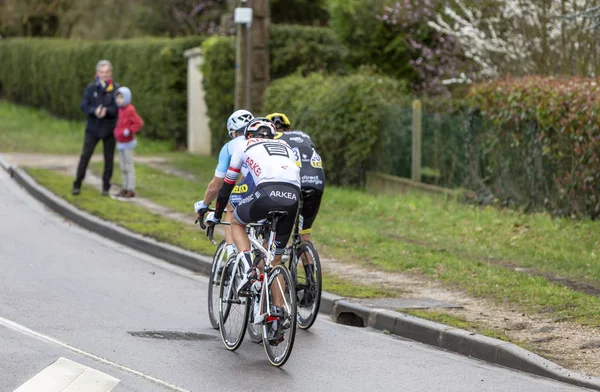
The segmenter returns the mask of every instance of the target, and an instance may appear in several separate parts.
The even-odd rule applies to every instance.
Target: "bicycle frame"
[[[268,277],[268,273],[272,268],[272,262],[275,257],[275,253],[276,249],[275,245],[276,231],[270,230],[267,249],[256,239],[255,230],[256,225],[249,225],[248,238],[251,244],[254,248],[262,253],[265,257],[264,275]],[[268,293],[267,292],[267,287],[275,277],[270,275],[267,282],[264,281],[261,289],[260,298],[266,298],[267,312],[267,316],[271,316],[271,306]],[[233,273],[230,279],[233,281],[236,277],[240,260],[237,258],[233,268]],[[283,294],[282,296],[285,306],[290,312],[290,306]],[[232,284],[228,286],[227,298],[231,298]],[[280,290],[282,294],[284,291],[278,279],[277,282]],[[231,225],[228,223],[219,223],[223,225]],[[262,308],[262,303],[261,304],[261,310]]]

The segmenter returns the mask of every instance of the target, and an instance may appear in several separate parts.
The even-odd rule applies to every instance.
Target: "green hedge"
[[[270,51],[271,59],[271,79],[276,79],[287,76],[296,72],[300,72],[304,75],[314,72],[328,72],[333,73],[341,71],[349,51],[339,42],[333,30],[328,28],[290,25],[271,25]]]
[[[83,119],[84,115],[79,108],[84,88],[89,83],[93,81],[96,61],[108,58],[114,65],[114,79],[119,83],[130,88],[133,94],[133,102],[145,122],[143,134],[149,137],[184,142],[186,138],[187,84],[187,74],[186,61],[183,55],[184,50],[197,46],[204,40],[198,36],[182,39],[143,39],[106,41],[102,42],[48,39],[8,39],[0,41],[0,86],[5,97],[13,102],[49,110],[53,114],[72,119]]]
[[[330,26],[342,43],[351,50],[347,60],[354,68],[363,65],[374,65],[387,75],[397,78],[415,81],[417,76],[410,62],[412,55],[411,50],[406,43],[407,30],[403,27],[386,23],[380,19],[385,12],[386,7],[392,7],[398,2],[394,0],[329,0],[327,4],[330,15]],[[426,25],[418,27],[420,31]],[[410,19],[413,15],[407,15]]]
[[[324,166],[329,183],[341,185],[363,185],[365,172],[375,168],[380,155],[380,136],[388,118],[390,107],[406,97],[406,87],[393,79],[364,72],[347,76],[325,76],[321,74],[313,74],[307,77],[291,76],[275,81],[266,91],[264,105],[264,113],[276,111],[286,113],[292,123],[292,127],[308,133],[314,141],[324,161]]]
[[[301,26],[272,25],[270,49],[271,53],[271,79],[279,78],[298,72],[305,74],[318,71],[333,72],[341,71],[346,54],[346,50],[337,40],[332,31],[326,28]],[[206,99],[212,134],[212,150],[218,152],[223,144],[228,138],[225,126],[228,116],[232,113],[234,106],[235,55],[233,37],[211,37],[203,43],[202,48],[205,60],[201,68],[203,74]]]
[[[596,217],[600,215],[600,80],[571,77],[557,78],[527,77],[526,78],[502,80],[477,85],[472,88],[469,98],[471,105],[480,110],[483,117],[494,122],[495,126],[480,136],[484,148],[490,151],[486,160],[486,176],[497,180],[502,186],[490,186],[491,193],[497,198],[520,196],[529,206],[544,207],[556,213]]]

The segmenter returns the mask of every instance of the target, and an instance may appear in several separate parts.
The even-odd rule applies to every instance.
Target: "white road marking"
[[[109,392],[118,384],[120,380],[114,377],[65,358],[61,357],[14,391],[15,392],[74,392],[78,391],[93,392]]]
[[[192,392],[188,390],[178,387],[167,382],[111,361],[72,346],[53,338],[35,331],[22,325],[7,319],[0,317],[0,325],[22,334],[30,336],[45,342],[68,350],[103,364],[119,370],[139,377],[176,392]]]

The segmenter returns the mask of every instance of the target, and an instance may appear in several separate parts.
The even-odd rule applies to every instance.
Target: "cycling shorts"
[[[314,192],[304,199],[301,213],[300,230],[300,234],[310,234],[312,229],[313,224],[317,216],[320,206],[323,195],[323,192],[320,190],[314,189]]]
[[[288,214],[277,222],[275,243],[276,249],[276,254],[282,254],[292,233],[298,208],[299,194],[299,188],[288,183],[270,182],[259,184],[255,191],[240,202],[234,210],[234,215],[237,221],[243,224],[253,223],[267,218],[270,211],[284,211]]]

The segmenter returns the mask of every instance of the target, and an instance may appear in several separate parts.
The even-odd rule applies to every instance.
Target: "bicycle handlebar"
[[[216,246],[217,242],[214,238],[214,231],[216,226],[219,225],[229,226],[232,224],[229,222],[221,222],[215,223],[211,222],[211,223],[207,228],[207,235],[211,243]],[[251,223],[246,226],[253,227],[261,227],[264,225],[262,224],[255,223]],[[203,222],[201,222],[200,218],[195,221],[195,222],[201,226]],[[208,208],[208,211],[213,212],[217,210],[214,208]]]

